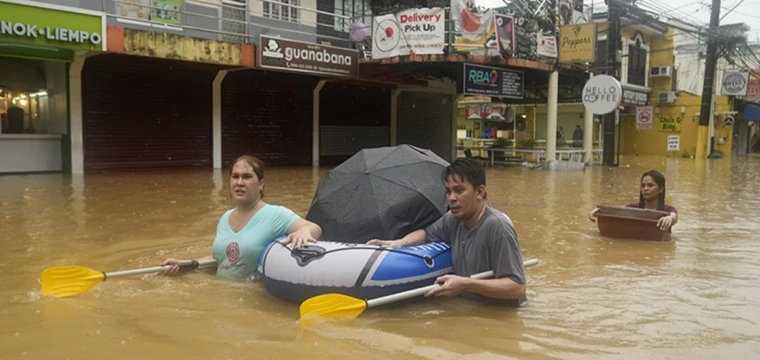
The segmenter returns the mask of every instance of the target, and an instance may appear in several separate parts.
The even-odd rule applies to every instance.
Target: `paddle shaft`
[[[160,266],[145,268],[129,270],[110,272],[104,273],[105,279],[144,274],[149,273],[159,272],[164,270],[174,265],[163,265],[165,266]],[[193,269],[197,268],[216,264],[216,260],[212,259],[208,259],[210,260],[193,261],[177,264],[181,269]]]
[[[384,305],[390,303],[422,295],[435,288],[441,286],[437,284],[433,284],[433,285],[411,290],[378,298],[367,300],[367,308]],[[475,274],[469,277],[471,278],[476,279],[484,279],[492,277],[494,274],[492,270]],[[532,259],[524,262],[522,266],[527,267],[538,264],[538,259]]]

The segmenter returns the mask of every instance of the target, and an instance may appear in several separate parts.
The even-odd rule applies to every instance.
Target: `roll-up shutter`
[[[353,155],[361,149],[390,146],[390,99],[391,89],[335,83],[327,83],[320,92],[320,154],[321,162],[328,163],[340,162]]]
[[[397,144],[408,144],[431,150],[444,159],[451,161],[452,131],[452,108],[451,104],[452,96],[447,95],[404,91],[399,95],[397,109]]]
[[[223,83],[222,96],[222,157],[225,168],[240,155],[247,154],[260,158],[266,166],[289,165],[310,165],[312,160],[313,108],[312,104],[313,90],[320,79],[305,75],[255,70],[228,73]]]
[[[212,168],[212,84],[215,74],[214,68],[206,64],[193,63],[123,55],[99,55],[87,59],[82,73],[82,86],[84,167],[85,171],[120,169],[181,168]]]

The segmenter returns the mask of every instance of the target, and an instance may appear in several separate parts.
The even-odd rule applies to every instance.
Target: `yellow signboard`
[[[664,132],[680,132],[682,127],[682,117],[664,116],[658,116],[658,127],[659,131]]]
[[[565,25],[560,27],[560,38],[559,63],[591,62],[595,61],[596,23],[586,23],[584,24],[577,24]]]

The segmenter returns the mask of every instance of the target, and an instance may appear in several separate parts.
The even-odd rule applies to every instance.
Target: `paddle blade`
[[[40,277],[42,295],[58,297],[68,297],[80,294],[88,290],[98,283],[105,279],[104,273],[80,266],[61,266],[44,270]]]
[[[343,317],[354,318],[358,316],[367,308],[367,304],[365,300],[339,294],[330,293],[317,296],[305,300],[300,306],[300,315],[302,318],[306,316],[311,315],[334,317]]]

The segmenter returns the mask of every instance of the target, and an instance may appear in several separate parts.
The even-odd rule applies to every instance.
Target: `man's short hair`
[[[443,173],[442,179],[445,184],[449,178],[461,181],[467,181],[471,183],[476,190],[480,185],[486,186],[486,176],[485,167],[475,160],[470,158],[458,158],[448,166],[446,168]]]

